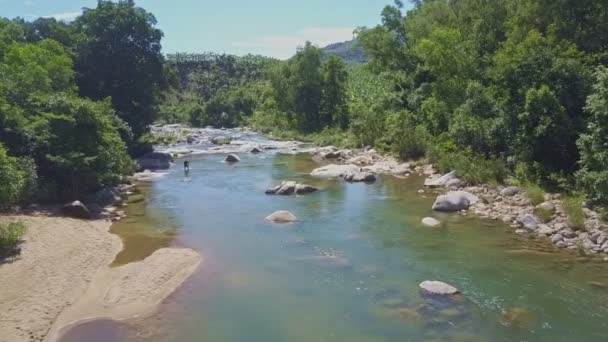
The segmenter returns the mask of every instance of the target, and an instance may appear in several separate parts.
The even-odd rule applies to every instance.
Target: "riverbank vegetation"
[[[608,4],[600,1],[482,1],[472,0],[452,1],[427,0],[413,2],[413,8],[405,12],[401,0],[381,12],[381,26],[357,29],[357,38],[369,60],[366,64],[348,66],[335,58],[326,58],[317,47],[306,43],[289,61],[260,64],[255,79],[236,78],[237,81],[194,105],[190,102],[190,118],[206,116],[205,124],[224,126],[247,124],[282,138],[307,136],[309,140],[349,147],[373,146],[406,159],[426,157],[442,171],[455,170],[468,182],[504,182],[513,177],[533,190],[539,186],[548,191],[584,192],[590,202],[603,206],[608,205],[608,150],[606,143],[608,132]],[[191,73],[192,78],[217,74],[209,67],[205,73]]]
[[[117,183],[134,168],[131,157],[151,149],[141,139],[157,116],[160,92],[167,86],[160,42],[163,33],[155,27],[155,18],[129,0],[114,2],[101,0],[96,8],[84,10],[83,14],[71,23],[42,18],[29,22],[19,19],[0,19],[0,207],[4,208],[31,201],[75,199],[88,192]]]

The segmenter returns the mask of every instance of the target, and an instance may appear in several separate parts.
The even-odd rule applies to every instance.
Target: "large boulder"
[[[139,171],[148,170],[152,171],[157,170],[169,169],[173,160],[173,156],[169,153],[155,152],[150,152],[136,159]]]
[[[427,294],[436,295],[453,295],[459,293],[458,289],[448,284],[438,281],[425,281],[421,283],[420,282],[419,286],[423,292],[423,293]]]
[[[91,219],[91,213],[87,207],[83,203],[79,201],[75,201],[64,205],[62,209],[62,213],[67,216],[82,219]]]
[[[522,190],[518,187],[512,186],[504,188],[500,191],[500,195],[504,197],[510,197],[514,196],[520,192]]]
[[[290,195],[294,193],[296,188],[297,183],[293,181],[289,181],[287,182],[283,182],[281,186],[277,191],[276,194],[279,195]]]
[[[424,186],[428,187],[433,188],[445,187],[447,183],[451,180],[456,178],[456,173],[457,172],[453,171],[451,172],[436,178],[426,179],[424,183]]]
[[[288,211],[277,211],[266,217],[266,221],[267,220],[274,223],[289,223],[298,221],[297,217]]]
[[[331,164],[316,169],[311,172],[311,175],[316,177],[331,178],[341,178],[350,173],[360,172],[360,168],[355,165],[349,164],[341,165]]]
[[[479,201],[478,197],[472,194],[465,191],[453,191],[446,194],[438,196],[438,197],[434,203],[432,209],[436,211],[453,212],[462,210],[466,210],[472,205],[473,205]]]
[[[527,230],[532,231],[537,229],[539,224],[540,220],[536,218],[536,216],[530,214],[526,214],[521,216],[517,218],[517,222],[524,228]]]
[[[225,162],[232,163],[240,162],[240,158],[236,155],[234,154],[230,154],[225,158]]]
[[[374,182],[376,181],[376,177],[374,174],[367,172],[352,172],[354,173],[349,173],[344,176],[344,180],[348,182],[365,182],[369,183]]]

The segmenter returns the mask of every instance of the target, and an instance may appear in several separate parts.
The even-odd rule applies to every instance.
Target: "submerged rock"
[[[453,191],[446,194],[438,196],[438,197],[433,205],[432,209],[436,211],[453,212],[462,210],[466,210],[472,205],[478,202],[479,198],[472,194],[465,191]]]
[[[527,328],[531,326],[534,320],[533,316],[526,308],[518,307],[513,307],[503,312],[500,322],[501,325],[508,327]]]
[[[442,223],[434,218],[428,217],[427,217],[422,220],[422,222],[423,224],[430,227],[435,227],[440,225]]]
[[[277,211],[266,217],[266,220],[276,223],[289,223],[298,221],[297,217],[288,211]]]
[[[230,154],[225,158],[225,162],[233,163],[238,162],[240,162],[240,158],[236,155],[234,154]]]
[[[458,289],[448,284],[438,281],[425,281],[420,283],[419,287],[426,293],[436,295],[453,295],[459,293]]]
[[[91,213],[87,207],[83,203],[79,201],[74,201],[63,206],[62,213],[67,216],[82,219],[91,219]]]
[[[297,184],[295,190],[296,194],[304,194],[313,193],[319,190],[315,187],[305,184]]]

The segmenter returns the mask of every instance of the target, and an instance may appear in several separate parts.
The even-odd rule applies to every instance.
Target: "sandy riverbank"
[[[119,237],[109,233],[110,221],[84,221],[58,217],[38,216],[11,216],[0,218],[2,220],[19,219],[28,226],[21,253],[16,259],[0,265],[0,342],[41,341],[55,341],[62,328],[80,320],[98,318],[124,319],[153,312],[156,306],[192,274],[201,262],[200,254],[188,249],[161,249],[143,261],[116,268],[108,267],[116,255],[123,247]]]

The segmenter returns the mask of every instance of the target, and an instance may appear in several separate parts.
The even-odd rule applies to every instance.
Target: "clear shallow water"
[[[494,222],[456,215],[437,215],[430,210],[434,195],[422,196],[417,193],[423,181],[418,178],[402,179],[386,176],[371,185],[312,179],[307,174],[317,165],[304,156],[264,155],[242,155],[242,162],[235,165],[224,164],[222,155],[200,155],[190,159],[192,170],[187,178],[178,166],[149,188],[149,202],[140,208],[142,215],[130,223],[145,226],[151,217],[169,218],[155,228],[130,231],[127,224],[114,228],[121,235],[130,234],[131,240],[123,254],[123,262],[141,259],[156,248],[171,244],[195,248],[206,258],[202,269],[163,304],[158,315],[121,324],[105,321],[88,323],[71,330],[63,341],[427,341],[603,341],[608,333],[608,290],[591,286],[589,282],[608,282],[607,264],[569,254],[553,254],[552,247],[537,241],[515,236],[507,227]],[[286,179],[302,181],[320,187],[324,191],[306,196],[278,197],[264,195],[265,188]],[[421,297],[418,287],[419,282],[430,279],[444,281],[459,288],[464,294],[452,300]],[[273,225],[264,221],[264,217],[276,210],[290,210],[302,221],[292,225]],[[423,227],[419,221],[430,214],[446,223],[437,229]],[[138,245],[137,235],[150,236],[150,230],[158,247],[153,247],[145,237]]]

